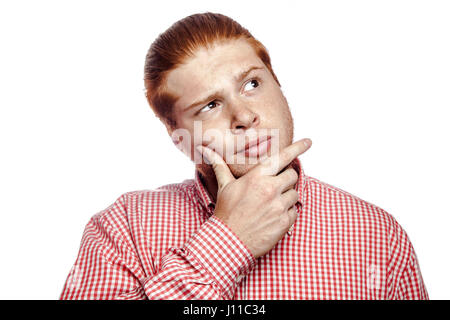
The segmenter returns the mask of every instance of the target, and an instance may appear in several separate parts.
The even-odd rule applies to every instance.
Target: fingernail
[[[307,147],[311,146],[312,142],[311,139],[307,138],[304,140],[305,147],[306,146]]]

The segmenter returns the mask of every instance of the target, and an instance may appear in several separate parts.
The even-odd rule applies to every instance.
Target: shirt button
[[[236,284],[237,282],[239,285],[240,281],[241,283],[242,281],[245,277],[245,275],[239,275],[236,280]]]

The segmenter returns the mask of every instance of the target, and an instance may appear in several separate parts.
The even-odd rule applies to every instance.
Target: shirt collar
[[[202,179],[200,172],[196,168],[195,173],[195,185],[198,198],[207,210],[207,215],[212,215],[215,208],[215,204],[213,200],[210,196]],[[298,172],[299,178],[295,186],[295,190],[299,193],[299,202],[302,207],[304,206],[304,201],[306,180],[302,164],[297,157],[292,163],[292,168]]]

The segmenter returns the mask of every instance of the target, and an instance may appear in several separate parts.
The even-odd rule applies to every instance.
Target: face
[[[166,80],[167,90],[179,98],[174,105],[173,114],[177,129],[169,131],[178,147],[184,151],[192,160],[201,158],[195,147],[199,145],[207,146],[219,153],[227,163],[233,175],[237,178],[245,174],[260,161],[292,143],[293,133],[293,122],[287,101],[275,79],[247,41],[240,39],[215,44],[211,49],[201,48],[183,64],[170,72]],[[211,168],[207,165],[195,160],[197,168],[204,174],[210,174]]]

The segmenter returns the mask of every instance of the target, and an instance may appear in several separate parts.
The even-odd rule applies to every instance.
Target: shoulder
[[[312,199],[315,204],[321,206],[328,206],[330,214],[337,214],[344,218],[350,219],[355,223],[365,227],[365,228],[372,227],[382,231],[388,237],[387,241],[392,242],[396,240],[407,241],[407,236],[405,231],[400,225],[394,216],[381,207],[333,185],[324,182],[316,178],[307,176],[307,182]]]
[[[182,182],[164,185],[154,189],[145,189],[126,192],[120,195],[114,202],[104,209],[94,214],[91,220],[104,225],[109,225],[116,229],[120,229],[129,224],[130,216],[135,216],[157,212],[162,208],[171,208],[175,209],[179,206],[183,205],[187,202],[195,202],[195,183],[193,179],[189,179]],[[164,210],[165,214],[170,210]]]
[[[332,203],[337,209],[342,208],[346,209],[351,214],[367,214],[381,218],[392,224],[395,220],[392,215],[378,205],[376,205],[353,194],[335,186],[324,182],[316,178],[310,177],[308,175],[307,180],[310,186],[310,190],[315,201],[333,202]]]
[[[195,194],[195,183],[193,179],[189,179],[179,183],[167,184],[151,190],[146,189],[142,190],[131,191],[126,193],[122,195],[127,201],[128,205],[139,204],[145,202],[151,203],[163,201],[170,201],[174,202],[181,201],[187,201],[192,200]]]
[[[407,234],[400,224],[393,215],[382,208],[351,193],[312,177],[307,176],[307,181],[309,188],[311,199],[315,206],[326,207],[323,211],[327,212],[331,215],[339,215],[340,221],[344,220],[346,225],[351,223],[353,228],[357,228],[368,234],[375,235],[379,240],[384,239],[383,241],[387,246],[388,254],[391,259],[400,259],[397,263],[402,264],[406,263],[406,257],[410,256],[413,251],[413,247]]]

